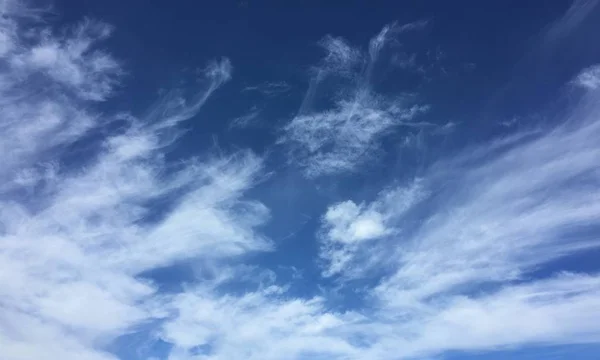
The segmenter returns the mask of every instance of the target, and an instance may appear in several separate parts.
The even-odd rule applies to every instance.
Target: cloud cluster
[[[326,53],[322,63],[313,70],[314,74],[298,114],[284,128],[279,141],[288,147],[291,159],[301,167],[306,175],[311,178],[323,175],[333,175],[355,171],[379,150],[378,140],[384,135],[399,126],[413,123],[414,118],[427,110],[428,106],[416,104],[408,99],[396,98],[388,98],[376,93],[372,86],[372,76],[382,51],[399,33],[420,28],[421,22],[398,26],[394,24],[384,27],[380,33],[371,40],[366,53],[350,45],[343,39],[330,36],[325,37],[320,43]],[[336,92],[331,98],[326,98],[328,105],[324,108],[315,105],[318,90],[326,81],[343,81],[345,90],[340,93]]]
[[[241,357],[252,359],[364,359],[430,358],[451,351],[484,351],[537,344],[563,344],[596,343],[600,340],[599,313],[600,275],[552,271],[552,261],[600,246],[594,234],[599,216],[600,179],[597,170],[599,124],[597,117],[600,107],[597,93],[591,91],[563,125],[541,133],[525,133],[475,147],[457,155],[441,160],[408,186],[394,186],[382,191],[371,203],[356,203],[350,200],[331,205],[323,216],[319,235],[324,266],[323,275],[338,278],[340,288],[365,292],[365,304],[353,310],[333,310],[325,297],[297,298],[284,287],[272,283],[242,294],[198,286],[181,295],[172,303],[177,315],[165,323],[162,336],[169,341],[179,345],[173,353],[173,359],[224,359]],[[360,285],[354,280],[365,280],[376,285]]]
[[[211,64],[205,71],[205,86],[188,100],[173,94],[162,100],[143,118],[103,115],[93,112],[93,103],[107,99],[117,84],[121,68],[108,54],[94,49],[110,32],[110,26],[86,20],[69,31],[58,33],[45,26],[38,11],[18,2],[4,0],[0,4],[0,127],[3,135],[0,141],[0,345],[2,359],[114,359],[103,350],[108,343],[137,326],[165,315],[157,303],[157,287],[139,277],[142,272],[189,258],[222,258],[271,247],[267,241],[254,233],[253,228],[268,219],[268,211],[260,202],[241,200],[244,190],[253,184],[262,167],[261,159],[249,152],[240,152],[231,156],[190,158],[178,166],[164,162],[166,147],[173,141],[174,125],[195,115],[211,93],[230,78],[231,66],[227,59]]]
[[[331,205],[322,220],[323,257],[329,260],[324,270],[325,275],[342,274],[342,279],[371,277],[373,268],[387,267],[385,273],[373,290],[371,299],[376,305],[377,313],[387,319],[397,319],[397,340],[407,342],[406,355],[425,355],[448,350],[478,350],[529,343],[573,343],[598,341],[600,330],[587,316],[598,311],[597,299],[599,278],[597,274],[562,274],[539,278],[534,272],[545,269],[552,275],[552,261],[600,247],[600,242],[595,235],[600,217],[600,178],[597,170],[600,148],[596,140],[600,134],[600,99],[596,90],[591,90],[564,124],[542,134],[523,134],[471,149],[453,158],[441,160],[412,185],[394,189],[403,194],[390,202],[388,192],[384,192],[370,204],[357,205],[350,201]],[[388,343],[387,332],[377,342],[375,349]],[[390,358],[377,351],[375,358]],[[386,204],[401,204],[387,208]],[[521,316],[529,317],[525,324]],[[413,190],[418,186],[418,197]]]

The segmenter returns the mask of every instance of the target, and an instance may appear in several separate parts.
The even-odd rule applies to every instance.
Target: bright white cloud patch
[[[368,257],[370,251],[378,248],[378,244],[368,240],[384,239],[401,236],[401,229],[396,225],[402,216],[415,205],[425,196],[425,192],[417,180],[414,185],[408,188],[390,189],[382,192],[376,200],[369,204],[356,204],[352,201],[347,201],[330,206],[323,218],[323,223],[321,234],[322,257],[327,264],[323,275],[328,276],[347,272],[352,277],[358,274],[354,274],[356,262],[361,263],[365,261],[370,262],[376,259]],[[372,265],[382,265],[377,260]]]

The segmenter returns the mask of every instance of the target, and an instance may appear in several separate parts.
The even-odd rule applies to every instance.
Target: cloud
[[[186,97],[181,89],[175,89],[163,96],[161,100],[156,102],[153,107],[149,110],[145,116],[145,120],[150,123],[154,123],[157,129],[163,128],[170,128],[181,122],[189,119],[197,114],[200,109],[214,92],[231,79],[233,68],[229,58],[223,58],[218,61],[212,61],[206,67],[203,72],[205,80],[204,88],[191,96]]]
[[[261,112],[258,108],[254,107],[246,114],[238,117],[234,119],[230,122],[229,127],[231,129],[237,128],[242,129],[256,124],[256,119],[260,116]]]
[[[599,4],[599,0],[574,0],[569,8],[564,15],[551,24],[543,34],[543,45],[551,45],[556,42],[562,40],[581,25],[580,24],[587,20],[588,16],[591,15]]]
[[[259,359],[277,359],[319,358],[354,353],[353,346],[342,336],[338,336],[345,331],[341,327],[348,321],[356,321],[361,317],[356,314],[336,314],[325,312],[324,298],[300,299],[290,299],[285,296],[285,290],[275,285],[271,285],[259,290],[247,292],[242,295],[221,295],[203,287],[191,289],[175,298],[172,303],[173,309],[178,316],[165,324],[161,335],[163,339],[177,345],[171,355],[171,359],[227,359],[236,358]]]
[[[258,85],[250,86],[245,87],[242,91],[247,92],[258,92],[268,97],[271,97],[287,93],[292,89],[291,85],[284,81],[276,81],[274,82],[268,82],[262,83]]]
[[[111,27],[88,19],[67,32],[54,32],[45,26],[39,12],[26,8],[20,3],[3,1],[0,5],[2,52],[0,68],[0,125],[3,135],[0,141],[0,285],[0,344],[3,359],[115,359],[104,350],[107,344],[119,336],[164,315],[155,284],[138,277],[145,271],[190,258],[220,259],[270,247],[268,241],[255,234],[254,228],[268,219],[268,209],[259,202],[242,199],[243,193],[255,182],[262,167],[262,159],[245,150],[228,156],[187,159],[179,165],[164,162],[165,147],[172,143],[176,124],[194,116],[212,93],[229,79],[232,65],[226,59],[209,64],[205,72],[205,87],[189,98],[173,93],[162,99],[142,118],[127,116],[112,117],[91,111],[94,102],[105,100],[113,94],[121,68],[107,53],[94,49],[92,45],[110,35]],[[20,38],[27,29],[28,39]]]
[[[121,68],[111,56],[99,50],[94,50],[94,45],[99,41],[106,39],[112,31],[111,27],[106,24],[89,20],[85,20],[73,29],[70,34],[62,38],[53,37],[47,33],[40,34],[39,43],[23,51],[18,51],[11,56],[10,63],[13,72],[22,73],[22,72],[43,74],[51,78],[55,84],[61,84],[83,99],[99,101],[104,100],[118,83],[118,77]]]
[[[89,19],[65,32],[51,31],[38,11],[7,0],[0,2],[0,224],[0,347],[3,359],[112,360],[115,341],[134,333],[150,344],[161,341],[172,347],[165,359],[406,359],[439,357],[448,351],[488,351],[515,346],[596,343],[600,342],[600,274],[553,271],[553,262],[600,246],[596,236],[600,214],[600,144],[600,100],[586,70],[576,79],[587,89],[580,102],[558,126],[480,144],[442,158],[411,181],[390,184],[370,201],[334,201],[323,213],[317,235],[322,276],[315,282],[333,284],[317,295],[298,294],[293,282],[283,282],[273,270],[252,264],[246,255],[272,250],[275,245],[258,231],[272,216],[265,204],[247,197],[251,189],[268,174],[263,158],[247,150],[219,155],[204,154],[170,161],[168,152],[180,137],[179,124],[196,116],[211,95],[230,80],[233,67],[226,57],[208,64],[196,91],[174,90],[158,100],[145,115],[98,113],[97,103],[113,97],[124,69],[109,54],[97,48],[113,28]],[[399,126],[431,126],[414,120],[427,106],[376,94],[369,76],[383,48],[399,33],[419,26],[387,26],[371,42],[367,53],[355,49],[339,38],[327,37],[322,44],[328,53],[318,67],[299,114],[285,127],[282,141],[309,177],[353,171],[378,151],[379,138]],[[190,264],[195,280],[167,293],[146,274],[180,263]],[[315,91],[334,77],[345,90],[327,99],[329,105],[322,110]],[[336,304],[331,292],[345,295],[343,307]],[[156,358],[162,355],[149,352],[138,357]]]
[[[349,73],[353,68],[355,66],[359,64],[363,55],[359,50],[354,48],[342,38],[330,36],[326,36],[319,43],[326,53],[326,55],[319,70],[324,71],[328,71],[336,73]]]
[[[323,272],[323,276],[331,276],[339,274],[348,275],[352,277],[358,275],[353,273],[353,266],[364,261],[370,262],[371,251],[378,248],[377,243],[370,241],[400,235],[400,230],[395,224],[410,208],[422,200],[426,194],[417,181],[411,188],[389,189],[382,192],[376,200],[369,204],[356,204],[352,201],[347,201],[335,204],[329,207],[322,220],[321,237],[321,257],[327,264]],[[375,262],[381,266],[381,262]]]
[[[590,91],[563,124],[539,133],[524,133],[469,149],[461,154],[440,160],[412,184],[391,188],[403,194],[390,201],[385,191],[369,204],[358,204],[348,201],[331,205],[323,218],[321,257],[329,260],[324,269],[324,275],[340,275],[339,279],[350,286],[353,278],[373,281],[374,272],[380,276],[377,286],[365,289],[374,305],[370,331],[373,345],[360,354],[362,358],[424,357],[452,350],[493,350],[501,347],[530,344],[568,344],[599,341],[600,331],[595,319],[587,319],[587,314],[597,313],[598,274],[535,275],[537,270],[552,272],[552,261],[600,247],[598,239],[593,235],[598,228],[600,185],[597,169],[600,147],[596,140],[600,134],[598,93]],[[379,227],[370,226],[369,239],[360,238],[354,229],[359,227],[363,216],[370,218],[375,211]],[[403,203],[397,208],[384,205]]]
[[[417,25],[398,26],[394,24],[386,27],[370,41],[368,54],[365,54],[342,39],[328,36],[321,41],[321,45],[326,51],[326,55],[321,64],[313,70],[314,75],[297,116],[292,119],[283,129],[279,142],[286,145],[289,151],[290,161],[299,165],[307,176],[312,178],[320,176],[352,172],[379,151],[378,141],[384,135],[405,124],[411,125],[414,118],[427,110],[429,106],[416,104],[407,99],[387,98],[376,93],[371,86],[372,74],[382,50],[394,35],[412,28]],[[336,93],[329,101],[327,109],[312,110],[317,90],[329,78],[337,78],[342,81],[345,91]]]
[[[573,83],[578,86],[590,90],[594,90],[600,87],[600,65],[595,65],[583,70],[574,80]]]
[[[385,310],[380,313],[380,321],[370,325],[370,336],[375,341],[374,345],[361,353],[362,358],[428,358],[447,351],[490,351],[534,344],[556,345],[567,344],[596,343],[599,339],[600,333],[597,324],[599,279],[597,275],[562,274],[555,277],[514,286],[508,286],[498,291],[479,296],[449,295],[441,302],[424,304],[416,309],[391,313]]]
[[[280,287],[273,285],[239,295],[220,295],[212,289],[203,287],[191,289],[173,299],[172,306],[176,316],[164,324],[160,337],[177,346],[171,353],[171,359],[222,359],[237,358],[260,359],[302,359],[306,358],[329,359],[396,359],[428,358],[450,350],[479,351],[531,344],[566,344],[595,342],[599,340],[597,297],[600,293],[600,277],[565,273],[553,278],[509,287],[480,296],[449,295],[442,303],[423,304],[422,308],[391,311],[383,307],[366,315],[352,311],[340,312],[329,311],[323,298],[298,299],[291,297]]]

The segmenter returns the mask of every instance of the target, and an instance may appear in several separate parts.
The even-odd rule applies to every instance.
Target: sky
[[[396,360],[598,359],[600,343],[600,93],[600,0],[556,0],[545,2],[458,0],[363,1],[269,0],[218,1],[114,0],[0,0],[0,360],[254,360],[353,359]]]

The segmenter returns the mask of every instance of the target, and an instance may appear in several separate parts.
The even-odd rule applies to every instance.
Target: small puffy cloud
[[[574,80],[573,83],[578,86],[590,90],[594,90],[600,87],[600,65],[595,65],[583,70]]]
[[[324,270],[324,275],[329,276],[341,274],[352,277],[356,276],[355,271],[363,272],[367,266],[362,261],[369,261],[369,255],[374,249],[378,249],[377,244],[372,241],[389,237],[398,236],[400,231],[396,223],[403,215],[422,200],[427,195],[418,181],[410,186],[403,188],[392,188],[380,193],[377,199],[368,204],[357,204],[352,201],[346,201],[330,206],[323,217],[320,233],[321,246],[321,258],[325,260],[326,266]]]
[[[327,236],[333,240],[344,243],[345,242],[349,243],[377,238],[383,236],[390,231],[384,226],[382,215],[375,211],[364,210],[351,201],[348,201],[335,205],[329,208],[324,218],[326,225],[330,227]]]

